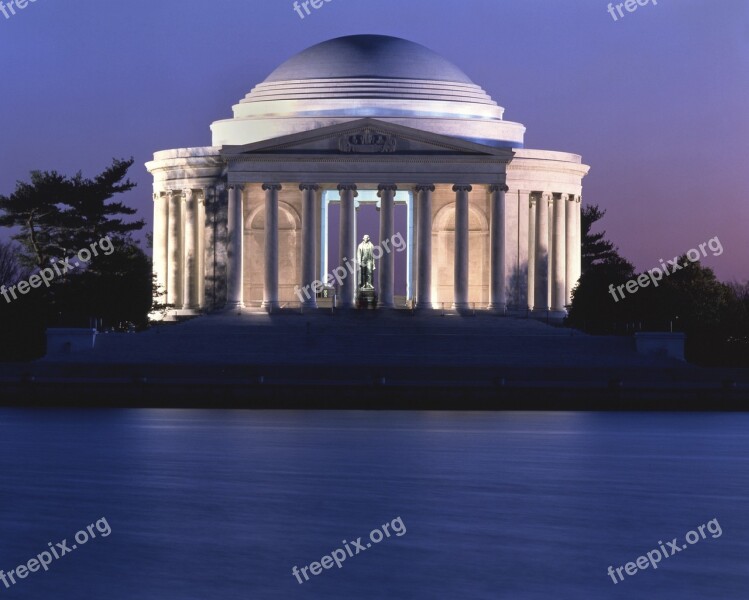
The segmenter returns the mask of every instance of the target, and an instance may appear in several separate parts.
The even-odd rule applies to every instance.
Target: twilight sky
[[[210,122],[232,116],[230,107],[288,57],[319,41],[353,33],[374,33],[398,36],[426,45],[458,65],[505,109],[505,118],[526,125],[526,147],[581,153],[592,172],[584,181],[584,200],[609,210],[601,226],[638,269],[648,269],[718,235],[725,253],[705,259],[721,279],[749,279],[749,2],[745,0],[657,0],[614,22],[604,0],[332,0],[303,20],[293,11],[292,0],[76,0],[37,0],[7,19],[0,12],[0,193],[8,194],[33,168],[94,176],[116,157],[136,157],[131,177],[139,186],[125,198],[151,222],[151,180],[143,165],[156,150],[210,144]]]

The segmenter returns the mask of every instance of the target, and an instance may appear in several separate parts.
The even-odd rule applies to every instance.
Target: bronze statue
[[[375,269],[374,248],[368,235],[364,235],[363,240],[358,247],[357,252],[357,263],[359,267],[359,289],[364,290],[370,290],[374,289],[373,282],[373,273]]]

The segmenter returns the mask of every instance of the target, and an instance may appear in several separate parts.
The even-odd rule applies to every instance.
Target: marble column
[[[417,308],[432,308],[431,286],[432,276],[432,195],[435,190],[435,185],[418,185],[414,188],[416,195],[416,200],[418,208],[417,217],[417,266]]]
[[[205,279],[206,275],[205,260],[205,238],[206,216],[206,206],[209,200],[210,188],[203,188],[197,200],[197,223],[196,227],[197,231],[197,289],[198,307],[203,310],[206,306],[205,299]]]
[[[529,195],[528,214],[528,248],[527,252],[528,256],[527,261],[527,302],[529,310],[533,310],[535,302],[535,262],[536,250],[535,246],[536,232],[536,204],[538,200],[532,193]]]
[[[356,268],[352,274],[350,265],[356,265],[356,219],[355,198],[358,194],[356,184],[342,184],[337,187],[340,194],[340,212],[339,251],[340,263],[346,270],[347,274],[342,283],[339,290],[339,308],[351,308],[355,307],[355,296],[357,289],[357,281]]]
[[[551,200],[551,193],[543,193],[536,203],[536,216],[535,255],[535,280],[534,311],[549,311],[549,249],[548,245],[549,235],[549,204]]]
[[[232,184],[228,186],[228,222],[227,227],[228,231],[227,266],[227,297],[226,308],[231,309],[244,307],[243,296],[243,252],[244,232],[243,185]]]
[[[168,242],[169,262],[167,281],[167,303],[172,305],[172,309],[181,309],[183,301],[182,285],[183,279],[183,242],[182,238],[183,226],[182,200],[179,194],[170,190],[166,195],[169,206],[169,238]]]
[[[564,312],[567,298],[566,293],[566,209],[569,197],[565,194],[561,194],[557,197],[554,197],[553,204],[552,263],[552,296],[551,309],[555,312]]]
[[[157,302],[163,304],[167,302],[166,291],[167,291],[168,267],[169,260],[168,249],[168,241],[169,231],[168,227],[169,215],[169,199],[160,192],[156,192],[153,197],[154,201],[154,222],[153,245],[153,270],[156,277],[156,282],[158,293],[157,298]]]
[[[394,232],[394,202],[397,186],[393,184],[383,184],[378,186],[378,195],[381,199],[380,216],[380,234],[379,245],[383,253],[379,263],[379,272],[378,276],[379,290],[378,308],[394,308],[394,253],[391,245]]]
[[[507,307],[506,288],[506,213],[506,193],[509,189],[505,184],[500,185],[493,185],[489,187],[490,197],[491,218],[490,229],[490,300],[489,309],[504,313]]]
[[[576,283],[574,265],[575,255],[574,251],[576,234],[575,229],[575,206],[576,200],[575,196],[567,196],[567,201],[565,207],[565,226],[566,232],[565,255],[565,304],[571,304],[572,292]]]
[[[265,192],[264,266],[264,288],[262,308],[266,309],[270,312],[279,308],[279,225],[278,194],[283,186],[276,184],[263,184],[262,188]]]
[[[316,216],[317,193],[319,186],[315,184],[300,184],[299,188],[302,193],[302,276],[301,287],[303,300],[301,305],[306,308],[317,308],[316,293],[312,286],[316,278],[316,256],[317,230],[315,226]]]
[[[197,268],[198,254],[196,197],[192,189],[185,189],[183,192],[183,205],[185,226],[184,243],[185,248],[184,253],[185,260],[184,277],[184,282],[183,309],[190,310],[198,309],[197,277]]]
[[[453,308],[459,309],[468,308],[469,262],[469,193],[473,190],[471,185],[456,185],[452,187],[456,195],[455,222],[454,282],[454,299]]]

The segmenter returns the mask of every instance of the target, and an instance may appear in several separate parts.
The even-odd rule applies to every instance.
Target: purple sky
[[[377,33],[403,37],[427,45],[458,65],[506,109],[505,118],[527,125],[526,147],[577,152],[592,168],[584,183],[584,200],[609,209],[603,225],[625,256],[643,270],[718,236],[725,253],[704,260],[723,279],[749,279],[749,3],[745,0],[658,0],[614,22],[604,0],[467,0],[456,2],[425,0],[333,0],[302,21],[293,10],[291,0],[192,0],[66,1],[38,0],[7,20],[0,13],[0,88],[3,100],[0,115],[0,193],[6,194],[33,169],[96,174],[115,157],[136,157],[132,178],[140,186],[125,199],[151,219],[151,180],[143,166],[155,150],[210,144],[210,122],[231,116],[231,106],[287,58],[315,42],[352,33]]]

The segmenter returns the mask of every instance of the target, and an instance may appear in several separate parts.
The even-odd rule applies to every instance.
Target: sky
[[[231,107],[281,63],[310,45],[342,35],[368,33],[400,36],[430,47],[460,67],[506,109],[505,118],[526,125],[526,147],[579,153],[592,170],[583,183],[583,201],[607,209],[601,225],[626,258],[643,271],[718,236],[725,252],[703,260],[723,280],[749,280],[749,0],[656,0],[614,21],[603,0],[331,0],[302,20],[294,10],[292,0],[66,0],[37,0],[7,19],[0,12],[0,194],[7,194],[34,169],[95,176],[116,158],[135,157],[131,178],[139,186],[122,198],[152,223],[151,178],[143,166],[157,150],[211,144],[210,122],[231,117]]]

